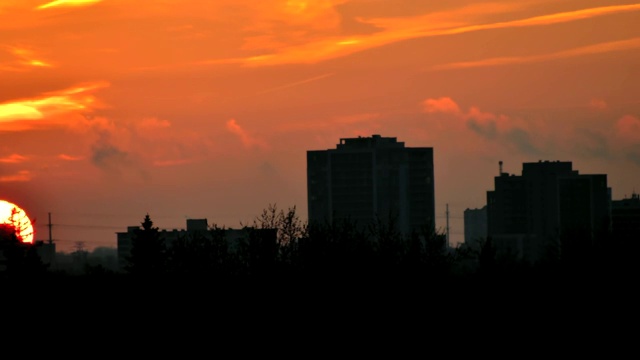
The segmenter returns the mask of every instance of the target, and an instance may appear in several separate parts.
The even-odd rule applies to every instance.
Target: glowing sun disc
[[[0,224],[9,224],[14,226],[19,233],[16,234],[20,240],[25,243],[33,243],[34,233],[33,226],[31,221],[23,209],[12,203],[4,200],[0,200]]]

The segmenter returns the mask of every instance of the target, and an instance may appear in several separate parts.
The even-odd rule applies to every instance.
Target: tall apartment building
[[[340,219],[348,219],[361,226],[366,226],[376,219],[385,220],[394,218],[401,233],[408,234],[413,230],[420,231],[426,226],[431,231],[435,230],[435,211],[433,147],[405,147],[404,142],[398,142],[397,138],[374,135],[370,137],[342,138],[334,149],[307,151],[307,183],[309,224],[331,223]]]
[[[488,235],[500,251],[531,262],[535,262],[549,256],[570,256],[590,247],[610,230],[610,190],[607,185],[607,176],[603,174],[579,174],[578,170],[573,170],[571,162],[551,161],[524,163],[521,177],[501,172],[494,180],[495,189],[487,192],[487,205]]]
[[[465,244],[470,245],[486,239],[487,235],[487,208],[486,205],[481,208],[472,209],[468,208],[464,210],[464,240]]]

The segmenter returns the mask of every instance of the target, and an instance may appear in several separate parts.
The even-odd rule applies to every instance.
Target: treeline
[[[254,222],[243,227],[247,235],[233,245],[226,236],[227,229],[214,225],[206,232],[193,232],[168,244],[153,223],[149,215],[145,217],[140,230],[135,233],[132,244],[131,256],[125,260],[124,272],[132,277],[193,278],[240,279],[266,281],[275,280],[319,280],[342,281],[347,279],[363,281],[397,278],[426,277],[440,279],[455,271],[456,253],[447,248],[445,236],[432,231],[426,225],[424,231],[415,233],[408,239],[403,238],[392,222],[380,220],[364,228],[349,220],[328,224],[308,224],[300,220],[294,207],[281,211],[271,204]]]
[[[507,256],[499,253],[490,239],[479,239],[475,244],[463,244],[454,248],[448,246],[445,234],[436,230],[429,224],[405,237],[398,231],[393,218],[380,219],[364,226],[348,220],[333,223],[309,224],[299,218],[295,207],[280,209],[270,204],[252,223],[242,225],[247,235],[232,243],[228,240],[226,228],[213,224],[206,231],[186,233],[182,237],[168,241],[154,224],[150,214],[145,215],[139,229],[133,234],[130,256],[119,260],[120,269],[112,269],[99,264],[85,264],[82,273],[72,273],[62,270],[49,268],[38,259],[31,247],[20,246],[16,240],[7,234],[3,235],[0,279],[45,278],[50,279],[80,278],[98,280],[188,283],[192,281],[200,283],[326,284],[367,286],[417,284],[452,287],[474,284],[504,284],[513,287],[544,283],[561,283],[568,280],[620,279],[635,274],[635,258],[603,248],[593,249],[588,256],[576,260],[553,256],[535,264],[526,263],[513,256]]]

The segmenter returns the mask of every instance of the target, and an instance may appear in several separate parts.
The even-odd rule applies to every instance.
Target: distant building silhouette
[[[51,241],[37,240],[33,244],[36,248],[36,250],[43,263],[47,265],[51,265],[55,263],[56,248],[56,244]]]
[[[632,246],[636,249],[640,249],[640,194],[633,193],[630,198],[612,201],[611,218],[613,238],[623,244]]]
[[[572,169],[572,162],[548,161],[524,163],[521,177],[501,172],[495,179],[495,189],[487,192],[488,234],[500,253],[512,255],[520,259],[533,262],[549,257],[572,256],[592,246],[596,240],[602,238],[610,229],[610,190],[607,185],[607,176],[603,174],[584,175]]]
[[[220,229],[223,233],[228,252],[233,253],[240,251],[242,244],[251,245],[260,248],[270,249],[276,246],[277,238],[277,229],[245,227],[240,229],[236,229],[228,228]],[[186,219],[186,229],[171,229],[173,230],[161,229],[158,232],[159,236],[164,242],[169,249],[174,242],[185,237],[196,238],[200,236],[206,239],[212,239],[212,234],[207,219]],[[118,267],[122,271],[126,263],[126,259],[131,255],[133,240],[137,231],[142,228],[139,226],[128,226],[126,232],[117,232],[117,247]],[[256,245],[254,241],[260,241],[266,243]],[[260,235],[251,238],[251,232]],[[249,244],[252,240],[254,244]]]
[[[425,226],[435,231],[435,212],[433,150],[431,147],[405,147],[404,142],[398,142],[396,137],[383,137],[374,134],[373,137],[342,138],[335,149],[307,151],[307,179],[309,223],[331,223],[341,219],[345,219],[356,222],[359,226],[366,226],[376,219],[385,220],[393,218],[401,232],[407,234],[413,230],[419,231]]]
[[[481,208],[472,209],[468,208],[464,211],[464,242],[469,245],[479,241],[479,240],[486,239],[487,235],[487,207],[486,205]]]

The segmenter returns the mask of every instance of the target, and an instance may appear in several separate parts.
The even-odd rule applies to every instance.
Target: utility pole
[[[446,207],[446,245],[448,249],[449,247],[450,242],[449,233],[450,229],[449,228],[449,207],[447,202]]]
[[[51,214],[49,211],[48,216],[48,222],[49,240],[49,244],[51,244],[53,243],[52,236],[52,227],[51,218]]]

